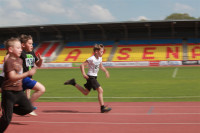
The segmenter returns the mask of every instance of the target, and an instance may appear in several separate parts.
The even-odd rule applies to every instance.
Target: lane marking
[[[153,113],[149,114],[145,113],[106,113],[106,115],[200,115],[200,113],[198,112],[196,113]],[[92,112],[84,112],[80,113],[76,112],[66,113],[62,112],[64,113],[55,113],[57,112],[50,113],[46,112],[48,113],[36,113],[39,114],[54,115],[62,115],[60,114],[65,115],[102,115],[102,113]]]
[[[65,105],[61,106],[62,105],[56,106],[48,106],[44,105],[43,107],[42,105],[40,106],[41,105],[37,106],[37,107],[44,108],[50,107],[50,108],[65,107],[74,107],[78,108],[76,107],[83,108],[88,108],[89,107],[94,108],[92,107],[96,108],[100,106],[92,106],[94,105],[90,106],[86,105],[88,106],[78,106],[74,105],[76,106],[69,105]],[[200,106],[155,106],[153,107],[160,108],[200,108]],[[125,108],[123,107],[128,108],[148,108],[153,106],[136,106],[132,105],[130,106],[111,106],[115,108],[120,108],[122,107]]]
[[[154,109],[154,108],[155,107],[151,106],[147,114],[152,114],[152,113]]]
[[[51,124],[95,124],[93,125],[97,124],[100,125],[98,124],[109,125],[200,125],[200,123],[123,123],[107,122],[57,122],[41,121],[11,121],[14,123],[20,123],[18,122],[23,123],[36,123]]]
[[[174,70],[172,77],[175,78],[177,74],[178,70],[177,66]]]
[[[78,108],[76,107],[80,108],[78,107],[83,108],[89,108],[87,107],[95,108],[100,106],[93,106],[95,105],[90,106],[86,105],[88,106],[81,106],[77,105],[79,106],[73,105],[65,105],[53,106],[55,105],[50,106],[44,105],[45,106],[41,105],[42,106],[38,105],[37,107],[44,108],[48,107],[52,108],[63,107],[74,107]],[[200,106],[155,106],[153,107],[160,108],[189,108],[187,107],[192,108],[200,108]],[[148,108],[153,106],[139,106],[131,105],[129,106],[113,106],[111,107],[120,108],[124,107],[127,108]]]
[[[155,99],[153,98],[157,99],[161,99],[168,98],[166,99],[171,98],[169,99],[173,98],[177,99],[175,98],[196,98],[200,97],[200,96],[176,96],[174,97],[104,97],[104,99],[131,99],[129,98],[136,99],[145,99],[143,98],[150,99]],[[98,97],[40,97],[40,99],[78,99],[76,98],[85,99],[95,99]]]

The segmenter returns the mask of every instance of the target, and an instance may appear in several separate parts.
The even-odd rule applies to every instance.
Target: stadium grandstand
[[[27,34],[32,35],[34,42],[34,50],[36,54],[40,53],[44,59],[44,62],[49,63],[74,63],[81,62],[85,61],[88,57],[92,55],[92,48],[96,43],[99,44],[99,43],[104,44],[105,48],[103,59],[104,62],[143,62],[178,61],[182,62],[195,61],[195,64],[198,64],[200,57],[200,21],[194,20],[180,21],[151,21],[129,22],[105,23],[70,24],[56,25],[35,25],[31,26],[9,27],[0,27],[0,63],[3,64],[3,58],[6,53],[3,43],[7,38],[19,36],[21,34]]]

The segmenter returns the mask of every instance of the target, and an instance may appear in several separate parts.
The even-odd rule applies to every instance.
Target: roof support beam
[[[195,22],[195,37],[198,38],[199,37],[199,33],[198,29],[199,25],[199,22]]]
[[[175,27],[174,29],[176,22],[172,22],[171,25],[171,37],[174,38],[175,36]]]
[[[31,30],[36,33],[36,39],[37,41],[36,42],[40,43],[41,39],[40,41],[40,34],[39,30],[34,29],[36,28],[30,27]]]
[[[101,25],[97,25],[97,27],[99,27],[101,29],[102,33],[102,39],[105,40],[106,40],[107,36],[106,38],[105,30]]]
[[[128,36],[128,30],[127,25],[123,24],[122,23],[122,27],[124,28],[124,36],[125,40],[129,40],[128,39],[129,34]]]
[[[75,27],[79,32],[80,41],[82,41],[84,37],[83,34],[83,32],[78,25],[74,25]]]
[[[57,27],[53,26],[52,27],[57,33],[56,38],[60,40],[61,40],[63,36],[62,35],[61,31],[56,28]]]
[[[147,29],[148,34],[149,44],[151,44],[151,25],[149,23],[145,23],[145,25]]]
[[[9,29],[11,32],[12,33],[17,34],[15,35],[19,36],[19,33],[15,30],[13,28],[9,28]]]

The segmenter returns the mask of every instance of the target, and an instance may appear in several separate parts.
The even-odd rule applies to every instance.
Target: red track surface
[[[7,129],[5,133],[200,133],[200,102],[163,102],[165,103],[157,102],[121,102],[107,103],[114,109],[110,112],[105,114],[100,113],[98,103],[74,102],[67,102],[57,103],[51,102],[47,103],[45,102],[35,103],[38,108],[36,111],[39,116],[30,116],[28,115],[23,117],[14,115],[12,122]]]

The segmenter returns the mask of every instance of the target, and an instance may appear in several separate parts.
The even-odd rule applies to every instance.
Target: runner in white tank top
[[[110,112],[108,111],[113,110],[109,107],[104,106],[103,93],[103,89],[100,85],[97,80],[97,77],[99,69],[100,67],[105,73],[107,78],[109,77],[109,73],[106,68],[102,65],[102,56],[104,52],[104,46],[101,44],[96,44],[93,49],[94,53],[94,55],[89,58],[84,62],[83,62],[80,67],[83,77],[88,81],[86,82],[88,83],[84,84],[85,88],[76,83],[75,79],[73,79],[69,80],[64,83],[66,85],[73,85],[80,91],[85,95],[88,95],[92,88],[94,89],[92,90],[97,90],[98,92],[98,98],[100,106],[100,109],[101,113]],[[86,76],[85,70],[85,66],[87,66],[88,64],[88,72]]]
[[[99,67],[99,66],[102,61],[102,57],[100,57],[97,59],[94,55],[92,56],[91,57],[87,59],[88,63],[88,71],[87,75],[92,76],[97,76],[98,75]]]

